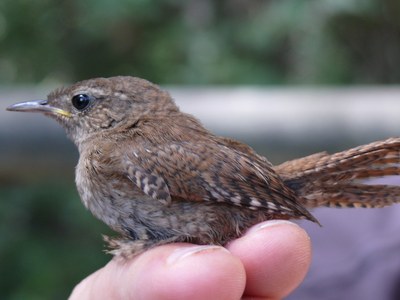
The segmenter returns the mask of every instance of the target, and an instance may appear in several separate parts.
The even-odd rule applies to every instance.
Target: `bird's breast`
[[[116,186],[119,181],[114,178],[110,178],[98,170],[95,163],[90,160],[81,158],[76,169],[76,183],[78,192],[85,207],[92,212],[93,215],[104,222],[111,227],[115,229],[119,228],[118,222],[122,219],[127,212],[122,209],[120,204],[126,196],[124,192]]]

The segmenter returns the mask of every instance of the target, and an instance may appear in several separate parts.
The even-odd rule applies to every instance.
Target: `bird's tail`
[[[299,200],[305,207],[310,208],[321,206],[340,207],[383,207],[400,201],[400,138],[391,138],[386,140],[372,143],[330,155],[325,152],[286,162],[275,167],[275,169],[287,185],[297,193]]]

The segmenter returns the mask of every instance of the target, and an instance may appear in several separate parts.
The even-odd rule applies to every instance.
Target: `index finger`
[[[242,261],[246,272],[247,279],[244,297],[253,297],[265,299],[280,299],[285,297],[297,287],[303,280],[308,270],[311,259],[311,243],[308,234],[300,227],[294,223],[282,220],[272,220],[257,225],[252,228],[242,237],[230,243],[227,248]]]

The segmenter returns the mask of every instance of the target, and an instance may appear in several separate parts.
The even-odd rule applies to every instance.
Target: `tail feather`
[[[370,179],[396,175],[400,175],[400,138],[391,138],[384,141],[375,142],[331,155],[324,152],[287,162],[275,167],[275,169],[287,185],[295,191],[303,205],[309,208],[319,206],[350,207],[380,207],[400,202],[400,186],[373,184]]]
[[[350,184],[348,185],[326,186],[321,187],[319,190],[315,190],[301,197],[300,200],[306,207],[311,208],[320,206],[324,206],[344,208],[358,207],[367,208],[376,208],[383,207],[400,202],[400,186],[370,185]]]

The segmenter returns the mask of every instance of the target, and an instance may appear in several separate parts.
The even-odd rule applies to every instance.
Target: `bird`
[[[367,184],[367,179],[392,175],[400,175],[400,137],[395,137],[361,146],[334,154],[323,152],[290,161],[274,166],[264,157],[256,153],[250,146],[230,138],[215,135],[205,128],[197,118],[180,110],[168,92],[147,80],[128,76],[117,76],[108,78],[96,78],[78,82],[68,87],[61,87],[51,92],[45,100],[21,102],[7,107],[8,111],[39,112],[59,122],[79,150],[75,181],[82,203],[96,217],[104,222],[119,235],[105,238],[111,254],[124,259],[130,258],[158,245],[177,242],[223,245],[240,236],[250,227],[260,222],[273,219],[304,219],[320,224],[309,210],[318,206],[341,207],[381,207],[400,202],[400,186]]]

